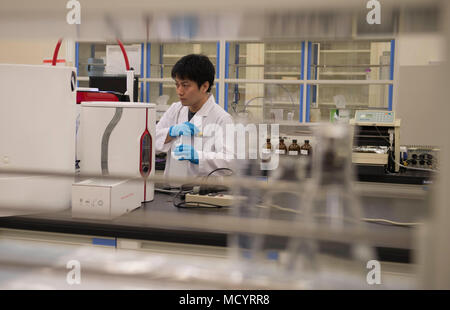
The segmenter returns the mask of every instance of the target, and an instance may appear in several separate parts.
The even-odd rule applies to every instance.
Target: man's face
[[[191,80],[185,79],[179,79],[177,76],[175,79],[176,91],[179,98],[183,106],[192,106],[198,104],[203,100],[205,95],[208,88],[208,82],[206,82],[199,88],[196,82]]]

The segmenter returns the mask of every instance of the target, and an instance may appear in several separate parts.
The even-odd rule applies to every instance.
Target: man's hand
[[[199,133],[200,131],[195,125],[189,122],[184,122],[184,123],[176,125],[170,127],[168,134],[171,137],[178,137],[182,135],[187,136],[193,136]]]
[[[177,156],[179,156],[178,160],[188,160],[192,163],[197,164],[199,163],[199,159],[197,151],[190,145],[184,144],[180,144],[182,145],[179,145],[175,148],[174,153]]]

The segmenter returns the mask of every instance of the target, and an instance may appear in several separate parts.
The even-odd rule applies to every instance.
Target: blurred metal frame
[[[63,37],[78,40],[98,40],[122,38],[129,40],[184,40],[201,39],[228,40],[248,38],[254,39],[277,38],[282,39],[351,38],[358,34],[354,32],[355,16],[368,11],[365,5],[367,1],[355,0],[338,1],[332,0],[274,0],[230,0],[223,2],[200,0],[192,0],[180,9],[180,1],[150,1],[130,0],[126,2],[119,0],[99,0],[81,1],[82,16],[80,25],[68,25],[65,18],[68,12],[63,2],[55,0],[30,1],[24,0],[2,0],[0,16],[0,39],[58,38]],[[427,256],[424,262],[424,288],[450,289],[450,245],[448,241],[450,234],[449,182],[450,174],[450,163],[443,161],[433,201],[434,205],[433,216],[426,230],[425,247],[421,251]],[[450,60],[450,5],[449,1],[429,0],[382,0],[382,12],[391,12],[413,8],[424,7],[436,10],[443,15],[441,26],[447,40],[447,56]],[[182,18],[187,15],[197,17],[198,26],[210,25],[205,32],[195,32],[189,36],[175,35],[176,31],[172,32],[162,32],[158,27],[169,24],[171,20]],[[442,133],[450,132],[450,123],[447,118],[450,113],[450,107],[446,102],[450,95],[449,78],[450,66],[447,60],[445,64],[445,75],[434,82],[443,81],[440,103],[443,113],[436,115],[433,121],[442,123]],[[427,21],[436,22],[431,14],[422,20],[423,24],[408,28],[413,22],[401,24],[394,32],[414,31],[419,32],[421,28],[430,29]],[[442,158],[449,158],[450,141],[444,133],[441,137]],[[152,31],[148,33],[148,19]],[[290,24],[282,24],[285,20],[293,22]],[[221,75],[223,71],[225,64],[221,64]],[[224,91],[220,90],[219,94],[223,97]],[[388,84],[392,81],[379,81]],[[282,32],[283,28],[292,30]],[[327,21],[326,27],[322,24]]]
[[[125,2],[118,0],[100,0],[80,1],[81,9],[81,24],[72,26],[65,21],[69,11],[61,1],[53,0],[43,0],[38,2],[2,0],[2,10],[0,14],[0,38],[25,38],[60,37],[91,41],[120,38],[132,41],[165,40],[206,40],[267,39],[271,38],[282,39],[300,39],[349,38],[357,36],[381,36],[387,33],[391,36],[399,31],[406,31],[410,28],[415,31],[425,28],[429,29],[435,20],[433,14],[439,11],[437,7],[441,1],[437,0],[385,0],[381,2],[382,21],[381,25],[367,25],[365,18],[370,9],[366,8],[367,1],[355,0],[338,1],[328,0],[282,0],[274,2],[270,0],[254,0],[246,1],[232,0],[224,2],[201,0],[191,0],[180,9],[179,1],[146,1],[132,0]],[[410,15],[414,18],[420,17],[420,23],[398,21],[400,13],[406,16]],[[429,9],[420,15],[424,8]]]

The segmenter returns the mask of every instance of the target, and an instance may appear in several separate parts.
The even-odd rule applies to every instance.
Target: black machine
[[[101,91],[111,91],[118,92],[124,94],[127,89],[126,81],[127,79],[126,75],[105,75],[101,76],[89,76],[89,88],[97,88]],[[138,78],[139,77],[135,76],[133,86],[133,92],[134,94],[133,99],[134,103],[138,101]]]

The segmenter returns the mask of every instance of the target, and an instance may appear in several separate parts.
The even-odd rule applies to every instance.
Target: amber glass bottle
[[[293,141],[291,145],[290,145],[288,150],[288,154],[292,156],[298,156],[300,152],[300,147],[297,143],[297,140],[295,139],[293,139]]]
[[[270,138],[267,138],[266,140],[266,144],[264,146],[262,150],[262,162],[269,162],[270,160],[270,158],[272,147],[270,140]]]
[[[304,142],[306,142],[301,146],[300,150],[300,154],[306,156],[312,156],[312,147],[309,143],[309,140],[305,140]]]
[[[283,138],[279,138],[279,143],[277,147],[276,153],[278,153],[280,155],[286,155],[288,151],[286,145],[284,144],[284,140]]]

